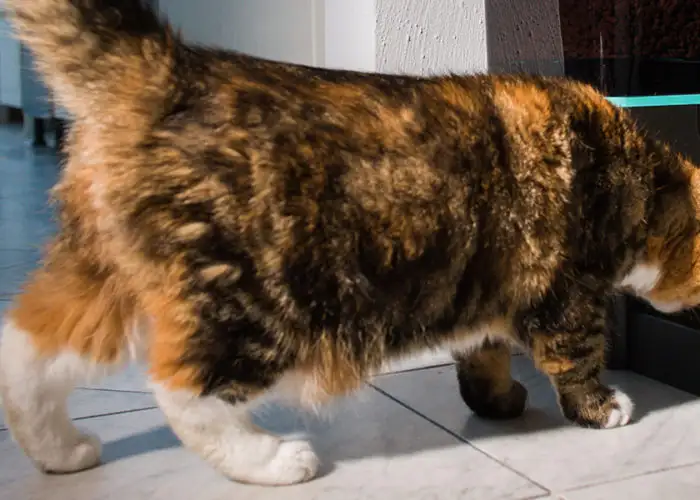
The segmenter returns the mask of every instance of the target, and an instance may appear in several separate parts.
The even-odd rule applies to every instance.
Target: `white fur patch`
[[[660,312],[668,314],[679,312],[686,308],[685,304],[681,301],[661,302],[653,301],[649,301],[650,305]]]
[[[661,270],[659,266],[644,263],[635,265],[633,269],[623,279],[619,285],[622,288],[630,289],[640,296],[647,294],[655,288],[659,281],[661,276]]]
[[[251,404],[231,405],[215,397],[198,397],[186,391],[172,391],[160,384],[152,384],[157,401],[167,417],[173,429],[186,446],[196,452],[218,470],[230,478],[245,483],[275,486],[295,484],[309,480],[315,476],[319,467],[319,461],[310,444],[304,441],[285,441],[253,424],[250,416]]]
[[[612,411],[604,428],[612,428],[625,426],[630,422],[634,408],[634,404],[630,397],[620,390],[616,389],[613,396],[619,407]]]
[[[88,379],[100,371],[99,367],[87,362],[73,353],[65,352],[53,358],[43,358],[39,356],[27,333],[15,327],[10,321],[4,324],[0,348],[0,389],[7,422],[13,437],[40,468],[48,472],[73,472],[92,467],[99,462],[101,447],[98,439],[91,435],[81,433],[73,424],[66,410],[66,399],[77,383]]]
[[[445,346],[455,353],[467,353],[479,348],[488,340],[495,341],[501,341],[510,344],[514,341],[504,322],[496,321],[492,323],[488,323],[465,332],[461,332],[456,340],[447,343]]]
[[[131,328],[126,333],[126,351],[131,361],[137,362],[141,362],[147,359],[150,345],[149,342],[149,334],[152,330],[152,320],[144,315],[136,314],[134,317]]]
[[[499,336],[490,335],[488,331],[477,331],[479,332],[470,333],[460,340],[449,342],[445,345],[451,352],[466,353],[479,349],[489,339],[495,339]]]

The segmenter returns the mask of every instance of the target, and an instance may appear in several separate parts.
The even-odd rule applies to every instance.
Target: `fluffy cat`
[[[567,80],[508,76],[452,76],[421,78],[314,69],[186,44],[140,0],[6,0],[20,38],[35,54],[39,69],[57,100],[75,116],[67,143],[65,171],[55,191],[61,226],[40,268],[29,280],[5,320],[0,351],[2,397],[12,435],[42,471],[74,472],[99,463],[100,441],[75,429],[65,410],[65,398],[77,383],[114,369],[134,352],[148,363],[155,397],[181,441],[229,478],[248,483],[283,485],[309,480],[320,464],[309,443],[283,440],[252,424],[248,413],[268,394],[311,406],[356,389],[387,360],[443,345],[454,349],[462,396],[476,414],[492,418],[517,417],[524,409],[527,391],[510,376],[510,346],[523,346],[551,379],[565,417],[580,425],[605,429],[628,424],[633,408],[628,396],[599,382],[605,353],[608,300],[616,293],[627,290],[669,313],[700,303],[698,218],[700,185],[696,167],[652,138],[590,87]]]

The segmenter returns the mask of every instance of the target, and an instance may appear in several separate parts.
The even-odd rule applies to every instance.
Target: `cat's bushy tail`
[[[177,38],[155,12],[141,0],[5,0],[12,22],[19,37],[33,52],[38,69],[58,102],[77,117],[115,121],[127,118],[124,114],[152,113],[156,107],[147,105],[148,99],[162,99],[171,74]]]

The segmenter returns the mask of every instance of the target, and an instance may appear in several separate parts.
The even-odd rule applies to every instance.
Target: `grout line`
[[[373,389],[418,416],[442,430],[461,442],[469,446],[481,454],[489,458],[524,479],[538,487],[544,491],[543,496],[545,498],[553,493],[551,490],[540,483],[529,477],[525,474],[500,460],[484,450],[478,447],[460,435],[419,411],[411,407],[402,401],[396,398],[387,392],[371,383],[369,384]],[[542,498],[536,496],[535,498]]]
[[[456,365],[454,361],[450,362],[446,362],[433,365],[414,367],[416,368],[410,368],[393,371],[389,371],[376,374],[373,378],[376,378],[398,374],[417,372],[439,368],[444,368]],[[514,357],[520,357],[524,356],[524,353],[520,352],[513,352],[512,355]]]
[[[125,390],[106,388],[99,388],[79,386],[75,389],[78,390],[95,391],[102,392],[110,392],[119,393],[134,394],[151,395],[153,391],[142,390],[144,391],[136,390]]]
[[[443,368],[453,366],[455,362],[448,362],[434,365],[411,368],[394,371],[391,371],[380,373],[373,377],[376,378],[393,375],[406,373],[410,373],[428,370],[439,368]]]
[[[99,418],[113,416],[151,410],[158,409],[158,406],[150,406],[147,407],[125,410],[105,413],[87,416],[77,417],[70,419],[73,421],[80,421],[87,420],[95,418]],[[10,430],[5,426],[0,427],[0,432],[6,432]]]
[[[81,417],[77,417],[72,419],[74,421],[80,421],[104,417],[120,415],[134,413],[138,412],[151,410],[158,409],[158,406],[154,405],[152,406],[146,407],[113,412]]]
[[[619,483],[622,482],[643,477],[667,472],[700,465],[700,461],[696,461],[688,463],[665,467],[651,471],[643,472],[615,478],[565,490],[565,493],[581,491],[596,487]]]

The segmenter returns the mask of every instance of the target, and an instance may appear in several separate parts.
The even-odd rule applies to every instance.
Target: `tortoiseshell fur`
[[[455,350],[462,397],[478,415],[495,418],[517,417],[524,410],[526,390],[509,376],[510,345],[523,345],[551,378],[566,418],[584,426],[609,427],[628,423],[631,404],[598,380],[604,365],[608,300],[624,288],[660,306],[693,307],[700,299],[696,265],[698,197],[696,167],[657,142],[592,88],[569,80],[523,76],[449,76],[425,78],[325,70],[261,60],[246,55],[187,45],[138,0],[7,0],[20,37],[34,52],[41,72],[59,100],[76,118],[68,139],[65,172],[55,192],[62,224],[41,269],[31,278],[10,315],[12,327],[27,333],[39,359],[52,359],[67,351],[105,367],[118,361],[135,335],[129,325],[140,320],[152,379],[162,387],[240,407],[294,379],[304,403],[313,404],[357,388],[388,359],[447,345]],[[44,469],[50,469],[32,443],[26,413],[6,372],[2,391],[14,436]],[[263,483],[289,483],[309,478],[315,471],[284,480],[233,472],[218,464],[232,478]],[[199,449],[180,422],[167,414],[186,445]]]

